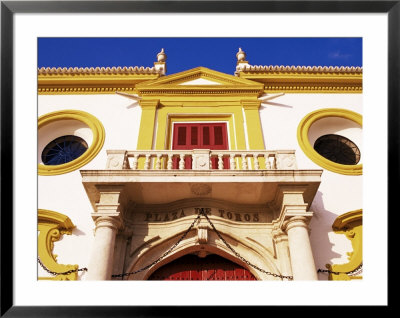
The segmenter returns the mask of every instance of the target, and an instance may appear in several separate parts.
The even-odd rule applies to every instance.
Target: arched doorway
[[[235,263],[215,254],[212,254],[202,258],[192,254],[187,254],[165,265],[154,272],[149,278],[149,280],[256,280],[256,278],[246,269]]]

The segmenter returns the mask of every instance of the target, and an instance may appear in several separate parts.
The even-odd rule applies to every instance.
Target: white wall
[[[103,124],[105,131],[105,140],[103,148],[93,160],[79,169],[66,174],[51,176],[38,176],[38,208],[52,210],[67,215],[76,226],[71,235],[63,235],[62,239],[55,243],[54,254],[58,254],[58,263],[63,264],[77,264],[81,267],[87,267],[90,255],[93,235],[94,224],[90,215],[93,211],[82,184],[82,179],[79,170],[94,169],[105,169],[107,157],[106,150],[113,149],[119,149],[136,150],[141,113],[140,106],[132,100],[118,95],[101,95],[39,95],[38,100],[39,107],[38,116],[56,111],[69,109],[85,111],[93,115]],[[91,141],[91,132],[82,135],[89,145]],[[45,146],[45,142],[38,142],[38,150]],[[57,126],[60,130],[65,124],[61,120]],[[51,141],[51,136],[47,135],[46,140]],[[79,272],[80,277],[85,274],[83,272]],[[41,138],[41,131],[37,136]]]
[[[336,217],[349,211],[362,208],[362,176],[346,176],[324,170],[320,187],[311,208],[314,214],[311,224],[311,241],[317,268],[325,269],[326,263],[347,263],[347,253],[352,250],[350,242],[342,235],[338,235],[332,232],[331,225]],[[77,170],[63,175],[38,177],[38,208],[52,210],[67,215],[77,227],[73,230],[73,235],[64,235],[63,239],[55,244],[54,253],[59,255],[58,262],[62,264],[77,264],[81,267],[88,266],[94,226],[90,215],[93,211],[83,187],[80,172]],[[297,141],[297,128],[301,120],[312,111],[323,108],[344,108],[362,114],[362,94],[287,94],[262,105],[260,115],[265,145],[267,150],[284,149],[295,149],[298,169],[322,169],[303,153]],[[106,149],[123,149],[132,150],[136,149],[141,112],[139,105],[131,100],[121,96],[104,94],[106,95],[39,95],[39,116],[53,111],[71,109],[86,111],[93,115],[103,124],[106,134],[104,146],[98,155],[91,162],[79,169],[105,169],[106,161]],[[320,274],[319,279],[327,279],[327,274]]]
[[[315,213],[310,224],[311,231],[310,236],[312,247],[317,268],[326,269],[325,264],[336,264],[348,262],[347,252],[352,252],[351,242],[343,235],[335,234],[332,230],[332,224],[337,216],[350,211],[362,208],[362,176],[351,176],[335,173],[322,168],[307,157],[300,147],[297,140],[297,129],[300,122],[306,115],[316,110],[324,108],[340,108],[350,110],[362,115],[362,94],[287,94],[272,100],[267,104],[262,104],[260,115],[266,149],[270,150],[279,149],[295,149],[298,169],[323,169],[322,180],[310,210]],[[362,159],[362,137],[358,125],[349,124],[347,120],[338,119],[342,126],[341,135],[348,137],[359,146]],[[331,131],[330,119],[322,120],[318,124],[312,125],[309,136],[311,142],[316,139],[317,131],[322,132],[321,135]],[[319,274],[319,280],[328,279],[328,274]]]

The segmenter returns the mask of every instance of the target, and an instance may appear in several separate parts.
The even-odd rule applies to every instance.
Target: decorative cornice
[[[277,72],[300,73],[353,73],[362,74],[362,67],[344,66],[286,66],[280,65],[282,66],[274,65],[253,65],[245,64],[237,70],[237,73],[244,72]]]
[[[172,95],[216,95],[256,95],[256,96],[263,92],[262,90],[251,88],[245,88],[241,87],[236,89],[232,87],[216,87],[194,86],[192,87],[187,87],[167,88],[168,87],[162,88],[158,87],[153,89],[149,88],[144,89],[140,91],[140,95],[161,95],[165,94]]]
[[[44,68],[38,69],[38,94],[42,95],[51,94],[113,94],[117,91],[122,92],[132,92],[136,84],[142,82],[156,79],[163,75],[159,68],[139,67],[120,67],[72,68],[54,68]]]
[[[249,65],[245,62],[238,65],[234,76],[201,67],[166,76],[162,68],[156,62],[154,67],[133,66],[127,67],[63,67],[43,67],[38,70],[38,94],[42,95],[71,94],[112,94],[116,91],[154,95],[167,94],[179,94],[183,95],[190,94],[208,95],[231,94],[255,94],[280,92],[294,93],[362,93],[362,67],[328,66],[269,66]],[[211,85],[194,85],[190,87],[181,86],[181,83],[194,80],[199,78],[205,78],[219,83],[218,88]]]
[[[134,93],[134,86],[128,86],[124,87],[120,85],[111,86],[111,83],[101,83],[107,86],[96,86],[84,87],[81,85],[72,85],[68,87],[65,85],[39,85],[38,90],[38,95],[55,95],[62,94],[60,95],[69,94],[114,94],[118,91],[121,92]]]
[[[262,83],[266,86],[264,88],[266,93],[321,93],[362,93],[362,67],[328,66],[265,66],[242,64],[244,65],[238,65],[235,74],[237,77]]]
[[[119,67],[68,67],[70,68],[62,67],[46,67],[38,68],[38,75],[46,76],[56,75],[75,75],[90,74],[94,75],[99,74],[112,74],[116,75],[129,74],[158,74],[161,72],[154,67],[133,66],[125,67],[127,66],[122,67],[118,66]]]
[[[275,82],[271,79],[270,83],[265,85],[264,92],[267,93],[294,93],[298,94],[301,93],[324,94],[331,94],[335,93],[348,94],[360,94],[363,92],[361,81],[359,85],[349,84],[336,85],[323,83],[306,83],[302,82],[290,83],[283,83]]]

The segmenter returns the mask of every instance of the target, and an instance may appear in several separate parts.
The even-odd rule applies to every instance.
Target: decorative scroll
[[[329,277],[330,280],[344,280],[361,279],[362,267],[362,209],[346,213],[338,217],[333,223],[332,227],[336,234],[344,234],[352,242],[353,252],[347,253],[349,262],[345,264],[332,264],[334,265],[327,264],[326,266],[330,272]]]
[[[65,265],[57,263],[57,255],[53,254],[54,242],[58,241],[63,234],[72,235],[72,230],[75,226],[67,216],[53,211],[38,209],[38,229],[39,233],[38,240],[38,256],[46,268],[53,272],[62,273],[72,270],[77,270],[79,265]],[[38,280],[77,280],[77,271],[66,275],[62,274],[52,277],[39,277]]]

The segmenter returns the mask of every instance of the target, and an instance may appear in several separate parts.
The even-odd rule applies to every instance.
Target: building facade
[[[42,68],[38,71],[38,279],[77,280],[349,280],[362,278],[362,67],[283,66],[259,66],[248,63],[244,50],[238,49],[236,69],[232,75],[201,67],[167,75],[167,55],[162,49],[152,67],[66,68]]]

